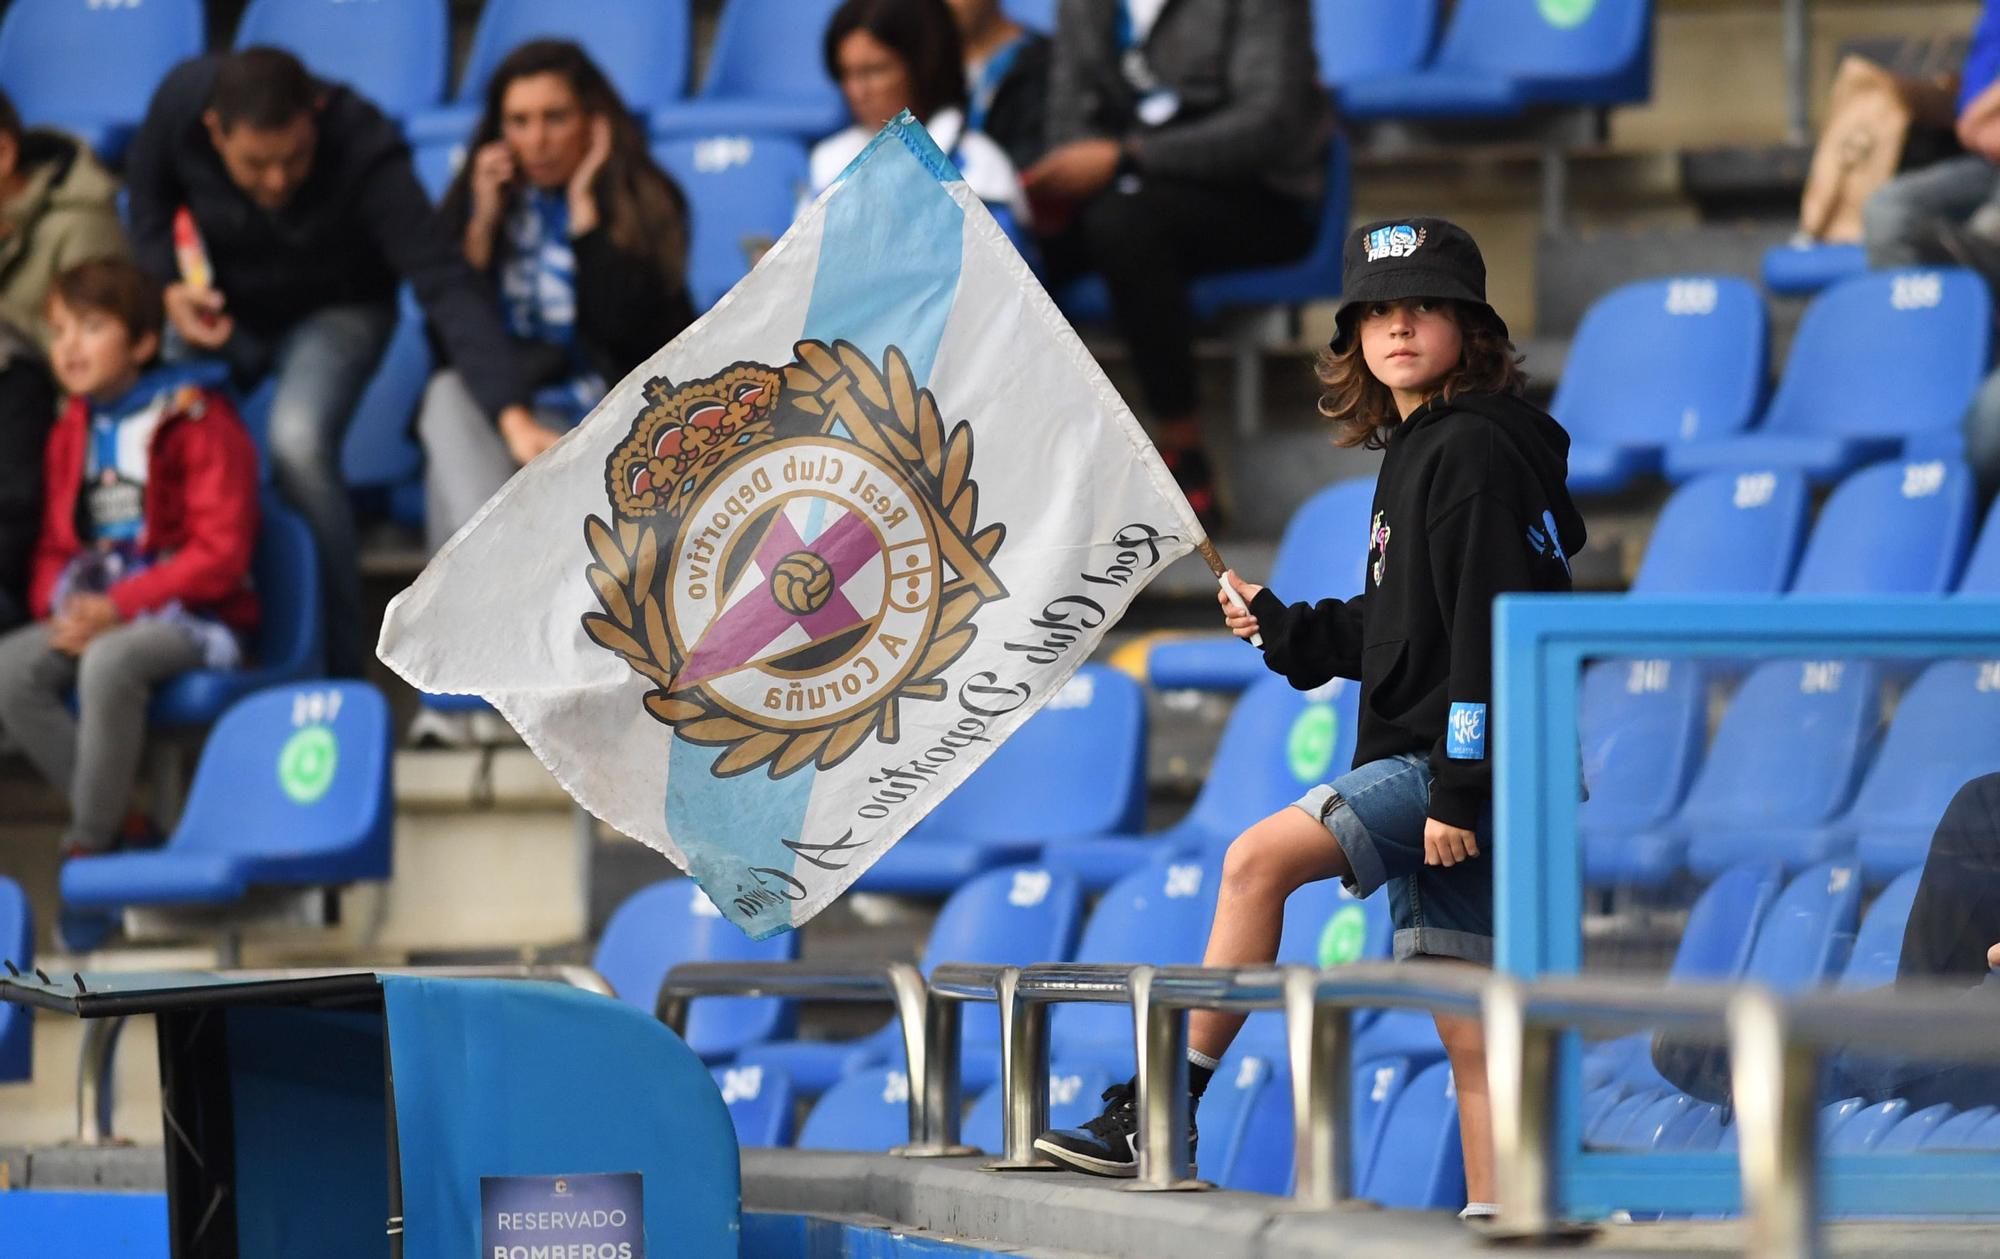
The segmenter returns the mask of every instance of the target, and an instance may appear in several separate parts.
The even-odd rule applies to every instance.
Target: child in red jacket
[[[32,565],[29,599],[34,621],[0,638],[0,725],[48,780],[69,795],[73,817],[63,845],[65,857],[108,852],[120,841],[144,739],[147,707],[154,685],[188,669],[235,667],[259,612],[248,574],[258,524],[256,455],[251,440],[225,397],[147,369],[159,346],[163,312],[158,285],[127,260],[101,259],[79,264],[56,277],[48,301],[53,368],[69,398],[45,447],[45,511]],[[79,715],[72,717],[64,698],[75,687]]]

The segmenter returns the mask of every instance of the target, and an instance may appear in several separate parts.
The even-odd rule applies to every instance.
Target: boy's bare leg
[[[1292,892],[1306,883],[1350,874],[1346,856],[1327,829],[1299,808],[1287,807],[1253,825],[1231,843],[1225,858],[1218,901],[1203,962],[1207,966],[1263,965],[1276,959],[1282,929],[1284,903]],[[1247,1015],[1235,1012],[1196,1010],[1189,1013],[1189,1046],[1197,1052],[1219,1059],[1226,1051]]]
[[[1483,1031],[1479,1018],[1435,1015],[1438,1031],[1451,1064],[1457,1097],[1468,1202],[1494,1203],[1494,1163],[1490,1102]]]

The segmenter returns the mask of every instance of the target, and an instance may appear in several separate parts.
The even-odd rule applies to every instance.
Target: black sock
[[[1197,1100],[1202,1097],[1214,1074],[1214,1069],[1191,1062],[1188,1065],[1188,1078],[1190,1098]]]

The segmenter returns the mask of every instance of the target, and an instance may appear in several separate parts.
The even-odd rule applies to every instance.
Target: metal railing
[[[441,978],[487,978],[556,982],[609,997],[616,996],[608,982],[593,969],[578,965],[470,965],[456,966],[388,968],[300,968],[223,971],[215,973],[219,980],[241,983],[280,982],[363,974]],[[128,1016],[119,1014],[86,1021],[79,1051],[76,1106],[78,1142],[86,1146],[104,1146],[117,1143],[113,1120],[116,1105],[115,1066],[118,1047]]]

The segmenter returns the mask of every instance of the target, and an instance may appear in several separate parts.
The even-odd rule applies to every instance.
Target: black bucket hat
[[[1342,298],[1336,313],[1336,332],[1328,347],[1341,354],[1351,343],[1354,322],[1359,309],[1371,303],[1421,297],[1444,298],[1477,307],[1503,337],[1508,335],[1505,324],[1486,302],[1484,261],[1477,245],[1464,229],[1441,218],[1422,217],[1372,222],[1351,230],[1343,248]]]

